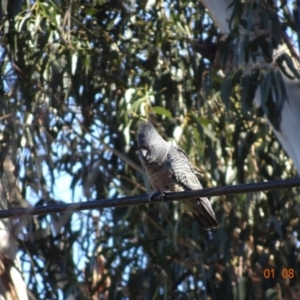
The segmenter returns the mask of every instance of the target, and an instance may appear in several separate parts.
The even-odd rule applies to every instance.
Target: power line
[[[108,199],[95,200],[86,202],[50,204],[46,206],[40,206],[28,208],[13,208],[0,211],[0,219],[9,218],[16,218],[25,215],[42,215],[54,213],[72,212],[86,210],[136,205],[156,203],[161,202],[161,198],[160,195],[155,196],[150,203],[148,199],[148,195],[141,196],[137,196]],[[281,189],[285,189],[293,187],[300,186],[300,178],[296,178],[294,179],[284,180],[236,185],[230,186],[211,188],[207,188],[199,190],[193,190],[173,193],[167,193],[164,197],[164,201],[179,201],[197,197],[203,197],[240,194]]]

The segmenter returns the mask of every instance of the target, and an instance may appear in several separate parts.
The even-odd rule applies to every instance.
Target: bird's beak
[[[148,150],[146,149],[141,149],[141,153],[144,158],[146,158]]]

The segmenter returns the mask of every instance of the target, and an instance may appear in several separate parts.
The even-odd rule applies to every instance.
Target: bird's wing
[[[169,152],[170,166],[175,179],[177,184],[183,187],[184,190],[194,190],[203,188],[196,175],[193,167],[186,153],[181,149],[177,147],[172,147]],[[215,218],[215,215],[210,202],[206,197],[198,198],[186,200],[185,203],[191,211],[194,216],[200,225],[202,227],[206,229],[214,228],[218,228],[218,223]]]
[[[181,185],[182,186],[184,190],[190,190],[201,189],[202,185],[201,184],[196,176],[194,169],[187,155],[181,148],[172,146],[169,153],[170,165],[171,169],[177,184]]]
[[[187,155],[181,148],[172,146],[169,152],[170,166],[176,180],[177,184],[181,185],[184,189],[185,190],[191,190],[200,189],[203,187],[202,186],[195,174],[194,169]]]

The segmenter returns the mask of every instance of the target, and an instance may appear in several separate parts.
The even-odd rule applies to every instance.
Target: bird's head
[[[139,152],[140,159],[143,164],[152,163],[160,163],[164,161],[169,150],[169,144],[158,134],[153,125],[149,122],[140,122],[138,129],[137,140]]]

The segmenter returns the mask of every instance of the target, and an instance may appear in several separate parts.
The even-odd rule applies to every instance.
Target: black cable
[[[120,198],[96,200],[84,202],[56,204],[52,204],[45,206],[40,206],[28,208],[14,208],[0,211],[0,219],[9,218],[13,217],[14,218],[26,215],[41,215],[54,213],[71,212],[94,209],[98,209],[112,207],[116,207],[146,204],[161,202],[161,198],[160,195],[155,196],[150,203],[148,199],[148,195],[141,196],[125,197]],[[235,194],[248,193],[271,190],[283,189],[300,186],[300,178],[295,178],[295,179],[271,181],[272,182],[266,182],[246,184],[212,188],[207,188],[199,190],[192,190],[181,192],[177,192],[167,193],[164,197],[164,201],[179,201],[191,198],[209,196],[234,195]]]

